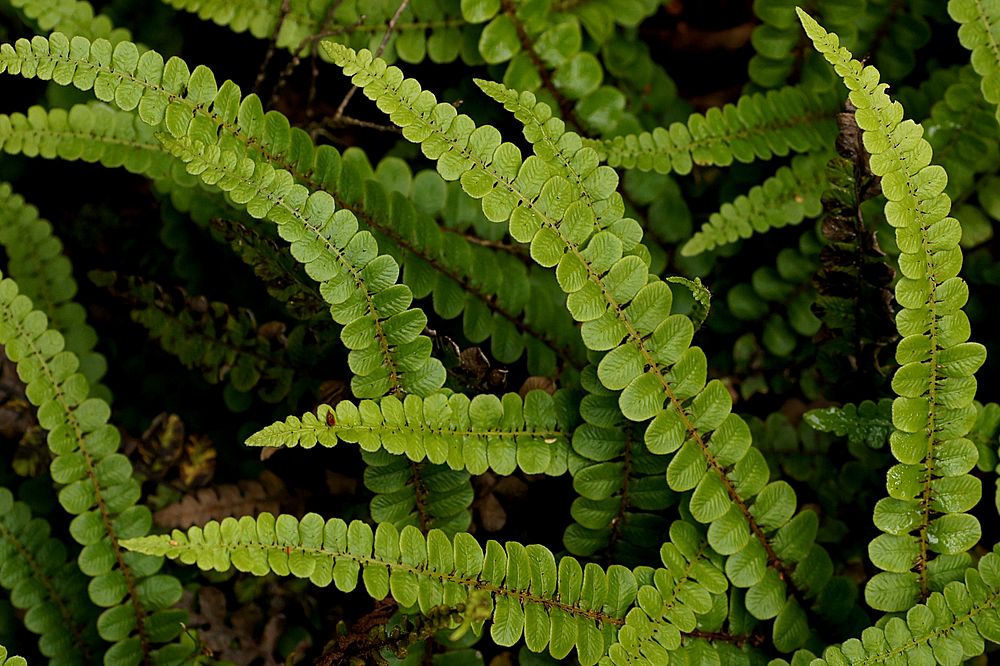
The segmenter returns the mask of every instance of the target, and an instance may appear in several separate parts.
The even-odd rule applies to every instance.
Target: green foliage
[[[76,355],[80,364],[80,370],[97,396],[109,400],[110,392],[98,383],[106,370],[106,362],[103,356],[93,350],[97,340],[96,331],[86,323],[86,313],[82,306],[72,300],[77,290],[69,260],[62,253],[62,244],[52,233],[52,224],[39,217],[37,208],[29,204],[6,183],[0,183],[0,243],[8,255],[8,270],[20,287],[47,315],[55,328],[64,334],[66,349]]]
[[[48,83],[42,104],[0,116],[4,178],[17,179],[33,156],[100,166],[48,164],[54,175],[23,191],[53,193],[45,208],[102,182],[85,169],[126,167],[110,203],[49,216],[65,228],[65,248],[36,210],[0,183],[0,237],[13,279],[0,280],[0,342],[13,366],[0,377],[0,432],[34,462],[35,478],[0,476],[1,581],[14,605],[0,605],[0,631],[16,641],[13,606],[55,663],[145,664],[208,663],[242,644],[266,660],[321,663],[549,663],[574,659],[582,664],[961,663],[999,641],[1000,552],[978,544],[995,507],[980,505],[983,481],[997,483],[1000,406],[975,402],[977,390],[995,384],[983,345],[970,341],[972,322],[989,322],[1000,276],[994,261],[1000,162],[992,6],[976,1],[815,0],[809,7],[840,35],[828,33],[788,0],[758,0],[734,26],[713,15],[714,4],[621,0],[514,2],[507,0],[167,0],[166,5],[247,35],[187,46],[212,57],[211,69],[145,48],[83,1],[0,0],[0,72]],[[117,319],[125,311],[208,385],[175,376]],[[240,517],[217,509],[263,468],[285,474]],[[183,494],[191,524],[205,525],[156,535],[152,514]],[[97,354],[68,258],[128,305],[81,283],[94,326],[108,335]],[[212,71],[245,77],[252,48],[264,54],[251,95]],[[726,65],[745,56],[746,39],[754,49],[747,81],[705,56],[729,49]],[[118,399],[113,428],[101,353],[113,360]],[[456,82],[440,99],[391,63],[407,63],[419,80]],[[949,11],[972,63],[947,46]],[[221,602],[181,599],[210,579]],[[102,9],[116,18],[149,8],[118,0]],[[165,471],[153,479],[135,471],[129,455]],[[358,90],[393,124],[376,123]],[[887,95],[890,82],[920,126]],[[9,37],[26,26],[49,36]],[[840,42],[872,58],[864,67]],[[226,618],[227,596],[241,608]]]
[[[963,46],[972,52],[971,64],[981,78],[981,87],[982,95],[986,102],[1000,106],[1000,54],[997,49],[996,38],[990,27],[1000,18],[1000,10],[991,4],[970,0],[948,0],[948,13],[954,21],[960,24],[958,35]],[[996,111],[996,117],[1000,121],[1000,107]]]
[[[47,440],[53,456],[52,479],[61,486],[58,503],[74,517],[69,532],[82,547],[77,560],[80,570],[92,578],[87,588],[91,602],[104,609],[96,623],[99,636],[113,644],[105,656],[107,662],[151,660],[155,663],[180,663],[188,652],[182,645],[169,645],[154,650],[154,644],[170,641],[178,635],[184,613],[170,608],[182,594],[178,579],[158,573],[162,560],[123,553],[119,541],[148,533],[152,520],[149,508],[136,504],[140,491],[127,458],[117,451],[121,434],[107,422],[111,410],[103,400],[89,396],[89,383],[78,370],[77,356],[66,350],[64,336],[49,327],[46,315],[35,309],[10,278],[0,280],[0,339],[8,358],[17,363],[20,375],[27,385],[26,395],[38,409],[39,424],[49,432]]]
[[[856,405],[849,403],[841,407],[830,407],[811,410],[804,415],[804,420],[813,428],[822,432],[832,432],[840,436],[846,436],[850,443],[863,443],[872,448],[880,448],[884,446],[893,430],[892,413],[892,402],[886,398],[876,403],[867,400]]]
[[[650,583],[640,586],[635,573],[616,564],[605,570],[589,562],[585,567],[569,556],[557,562],[551,552],[541,546],[488,541],[485,550],[469,534],[461,532],[450,538],[436,529],[425,535],[411,525],[399,530],[383,521],[374,532],[367,523],[324,520],[313,512],[300,519],[287,515],[262,514],[256,518],[229,519],[164,535],[133,539],[123,544],[134,551],[176,559],[206,570],[226,571],[230,567],[260,575],[271,572],[305,578],[320,586],[334,585],[342,591],[353,591],[361,578],[366,592],[377,600],[390,595],[403,606],[417,606],[422,610],[464,602],[474,590],[488,591],[493,601],[491,636],[500,645],[514,645],[523,635],[528,647],[535,652],[547,649],[557,660],[565,657],[575,648],[581,664],[595,664],[616,640],[613,628],[624,624],[639,596],[652,606],[640,628],[657,628],[636,639],[676,645],[684,626],[694,619],[700,606],[682,601],[669,582],[682,581],[692,555],[665,547],[664,564],[667,568],[652,572]],[[710,566],[701,576],[711,575],[711,589],[725,589],[726,581],[719,570]],[[675,603],[679,606],[674,613],[667,612]],[[664,572],[662,583],[656,573]]]
[[[707,223],[683,246],[682,251],[685,255],[695,255],[742,238],[748,238],[755,233],[764,233],[774,228],[797,224],[807,217],[814,217],[820,213],[820,197],[826,183],[825,174],[826,156],[821,154],[796,156],[788,167],[782,167],[762,184],[754,187],[745,195],[741,195],[731,202],[724,204],[717,213],[713,213]]]
[[[931,165],[932,151],[915,122],[902,120],[903,106],[890,100],[875,68],[863,65],[801,10],[799,15],[816,48],[831,62],[849,89],[858,126],[864,131],[864,146],[871,154],[870,171],[881,178],[888,222],[895,228],[902,276],[896,285],[896,300],[903,309],[897,317],[899,368],[891,383],[898,396],[893,403],[892,453],[900,463],[889,471],[887,487],[891,495],[876,506],[875,524],[885,532],[870,544],[871,559],[883,571],[870,580],[866,588],[867,603],[883,611],[904,611],[950,581],[955,562],[968,561],[967,551],[978,542],[982,532],[977,518],[967,513],[981,497],[981,482],[967,473],[975,461],[975,446],[965,437],[975,421],[975,371],[985,362],[986,350],[981,344],[970,342],[968,319],[961,309],[968,297],[968,287],[958,275],[962,259],[959,222],[949,217],[950,199],[943,191],[948,178],[943,168]],[[959,462],[945,466],[934,461],[946,456]]]
[[[418,463],[426,460],[479,475],[489,470],[507,476],[517,469],[529,474],[543,473],[558,476],[566,473],[573,404],[571,396],[562,392],[555,396],[536,390],[528,393],[523,400],[517,394],[507,393],[501,398],[488,394],[477,395],[471,401],[466,395],[437,393],[424,399],[410,394],[402,400],[390,395],[378,402],[366,400],[355,405],[349,401],[340,401],[335,408],[323,404],[315,413],[305,414],[301,419],[291,416],[252,435],[246,443],[250,446],[291,447],[335,446],[340,441],[357,443],[362,450],[371,453],[383,450]]]
[[[94,626],[97,610],[91,603],[80,603],[86,595],[86,582],[81,573],[67,559],[66,548],[59,540],[50,536],[50,526],[43,518],[32,517],[31,510],[22,502],[15,502],[9,490],[0,487],[0,570],[0,584],[9,591],[12,604],[25,611],[25,626],[38,635],[40,651],[54,664],[83,664],[93,660],[98,641]]]
[[[4,646],[0,645],[0,663],[4,666],[26,666],[27,662],[23,657],[17,656],[8,656],[7,650]]]
[[[832,117],[836,98],[828,94],[808,93],[799,88],[789,87],[763,94],[742,96],[738,103],[712,109],[705,114],[692,114],[685,124],[679,122],[636,135],[619,136],[594,145],[609,165],[662,173],[688,174],[695,165],[726,165],[787,155],[791,152],[807,152],[819,150],[828,145],[833,126]]]

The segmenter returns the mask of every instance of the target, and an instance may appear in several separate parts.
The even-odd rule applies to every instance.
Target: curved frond
[[[883,533],[870,543],[869,554],[874,564],[882,570],[867,583],[866,598],[870,605],[883,611],[905,611],[935,590],[941,590],[970,559],[967,552],[981,539],[979,519],[969,513],[983,494],[980,480],[970,475],[975,445],[966,437],[977,418],[973,400],[978,386],[973,373],[985,362],[986,350],[981,344],[969,342],[969,319],[962,310],[968,297],[968,285],[958,276],[962,263],[960,223],[949,215],[951,200],[944,192],[948,177],[942,167],[930,164],[933,152],[919,125],[903,118],[903,106],[890,100],[876,70],[853,59],[849,51],[804,12],[798,11],[806,32],[847,85],[874,175],[880,176],[887,220],[896,230],[901,277],[896,286],[896,300],[902,308],[896,319],[900,339],[895,356],[900,366],[891,383],[898,396],[893,403],[893,431],[889,442],[899,464],[888,471],[887,486],[890,496],[878,502],[873,519]]]
[[[490,635],[498,645],[511,646],[523,637],[528,648],[538,653],[546,649],[557,659],[563,659],[575,648],[581,664],[593,665],[608,651],[628,617],[637,612],[646,613],[643,628],[654,626],[657,640],[672,645],[705,607],[701,602],[706,596],[726,589],[726,579],[719,569],[682,544],[662,550],[666,569],[651,570],[647,584],[626,568],[615,564],[605,570],[591,562],[583,565],[570,556],[558,560],[544,546],[488,541],[484,550],[471,534],[460,532],[450,538],[437,529],[425,535],[411,525],[400,530],[385,522],[375,530],[361,521],[326,520],[312,512],[300,519],[289,515],[231,518],[167,535],[136,538],[123,543],[132,550],[179,560],[206,570],[226,571],[231,567],[258,575],[272,573],[309,579],[312,583],[349,592],[356,588],[360,579],[369,595],[379,600],[390,594],[402,607],[417,606],[424,612],[438,606],[463,603],[473,591],[488,592],[493,605]],[[692,577],[686,570],[699,571]],[[636,640],[648,640],[649,633]]]
[[[0,341],[8,358],[17,363],[20,376],[27,383],[26,396],[38,409],[38,424],[48,431],[48,444],[54,458],[51,468],[53,480],[62,486],[58,496],[61,506],[74,517],[69,532],[83,547],[77,561],[82,572],[92,577],[87,589],[92,602],[106,609],[96,621],[100,636],[113,644],[105,656],[106,660],[126,659],[134,663],[155,658],[155,654],[183,655],[185,648],[178,645],[156,649],[154,643],[169,641],[178,636],[184,613],[170,608],[181,596],[181,585],[175,577],[158,573],[162,563],[156,559],[128,554],[121,549],[120,540],[144,535],[152,525],[150,509],[136,503],[141,493],[128,459],[118,451],[121,434],[107,422],[111,410],[104,401],[90,396],[89,383],[77,370],[79,364],[75,355],[65,350],[64,336],[49,327],[46,315],[34,309],[29,298],[19,293],[16,283],[7,277],[0,282]]]
[[[723,205],[682,248],[682,255],[693,256],[737,240],[749,238],[755,233],[765,233],[772,229],[800,223],[804,219],[817,217],[822,212],[821,195],[827,184],[825,170],[829,155],[824,153],[795,156],[789,166],[779,168],[775,175],[754,187],[745,195],[741,195],[731,202]]]
[[[64,335],[67,350],[78,356],[81,372],[90,384],[95,396],[108,400],[111,392],[99,383],[107,368],[106,359],[94,350],[97,340],[97,333],[87,322],[85,309],[73,300],[77,290],[70,262],[62,253],[62,244],[53,234],[51,224],[40,217],[37,208],[29,204],[6,183],[0,183],[0,243],[8,257],[7,270],[22,290],[49,318],[53,326]]]

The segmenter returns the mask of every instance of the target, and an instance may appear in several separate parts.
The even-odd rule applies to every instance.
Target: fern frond
[[[1000,19],[1000,8],[980,0],[948,0],[948,12],[952,19],[960,25],[958,32],[959,40],[964,47],[972,52],[971,64],[981,78],[980,87],[985,100],[996,107],[996,118],[1000,123],[1000,41],[995,30],[995,25]]]
[[[451,469],[444,465],[412,461],[401,455],[394,455],[382,450],[375,452],[362,451],[362,458],[366,465],[364,476],[365,486],[375,494],[370,505],[372,518],[378,523],[390,523],[400,529],[407,525],[417,527],[424,535],[432,528],[440,529],[450,537],[459,532],[467,532],[471,522],[471,506],[475,497],[468,472]]]
[[[289,128],[287,119],[275,112],[264,113],[254,94],[242,99],[238,88],[229,81],[217,88],[209,70],[199,67],[190,75],[186,65],[175,57],[165,67],[156,52],[143,53],[141,65],[131,59],[131,44],[121,45],[122,56],[105,64],[106,88],[100,91],[103,98],[130,112],[138,106],[139,119],[155,128],[165,128],[181,142],[205,140],[219,144],[230,157],[251,155],[255,163],[262,159],[288,172],[312,191],[324,190],[332,194],[337,208],[347,208],[391,249],[398,246],[405,276],[413,275],[414,287],[427,288],[417,282],[430,266],[438,302],[449,301],[449,306],[440,308],[448,317],[466,313],[469,328],[479,340],[491,335],[500,357],[513,363],[527,348],[534,372],[551,374],[557,356],[579,366],[576,332],[560,308],[546,307],[541,285],[533,286],[530,300],[522,296],[524,280],[505,280],[493,290],[478,284],[482,272],[472,270],[473,262],[463,260],[471,251],[441,233],[430,219],[416,211],[412,202],[389,192],[364,174],[365,165],[340,155],[329,145],[316,149],[305,132]],[[190,187],[191,176],[177,168],[177,161],[149,148],[145,140],[137,144],[127,130],[129,122],[116,119],[115,130],[95,143],[85,135],[74,138],[61,133],[43,132],[41,140],[31,130],[31,123],[19,122],[32,143],[48,146],[48,155],[74,155],[80,150],[112,166],[121,159],[130,170],[142,172],[170,187],[169,179],[184,187]],[[30,64],[26,72],[17,61],[10,63],[24,75],[46,77],[53,59],[38,42],[39,54],[32,54],[28,41],[20,43],[29,62],[37,56],[48,63],[40,69]],[[363,397],[377,397],[388,370],[378,376],[355,380]],[[77,67],[93,70],[93,63],[64,53],[58,58],[71,72],[58,83],[68,83]],[[429,384],[444,376],[441,369],[428,367]],[[85,41],[75,40],[81,53],[91,50]],[[180,98],[173,92],[187,84],[188,95]],[[179,79],[168,84],[162,80],[162,72]],[[66,39],[58,34],[52,37],[61,49]],[[129,149],[97,146],[120,142]],[[202,87],[192,96],[190,81]],[[143,126],[140,136],[148,137],[149,131]],[[194,114],[194,123],[182,119]],[[10,142],[19,152],[21,143]],[[501,266],[494,275],[505,275]],[[0,72],[5,67],[0,53]],[[116,92],[124,87],[130,95]],[[258,206],[266,197],[256,197]],[[420,366],[414,358],[408,365]],[[241,209],[247,202],[234,204]]]
[[[52,234],[52,224],[40,217],[37,208],[29,204],[6,183],[0,183],[0,243],[8,257],[8,273],[17,281],[23,292],[46,313],[52,323],[64,336],[67,350],[75,354],[80,361],[80,371],[91,386],[95,396],[106,400],[110,399],[110,391],[98,383],[106,371],[107,364],[103,356],[94,351],[98,335],[87,322],[85,309],[73,300],[77,289],[70,262],[62,253],[62,243]]]
[[[795,567],[809,555],[826,552],[814,544],[816,514],[806,510],[795,516],[795,493],[785,482],[767,483],[769,471],[760,452],[750,446],[749,430],[743,420],[731,413],[731,395],[719,380],[706,383],[705,353],[690,344],[694,328],[687,316],[670,314],[671,294],[668,284],[649,276],[647,252],[636,251],[642,232],[633,219],[595,221],[574,184],[535,154],[524,159],[516,146],[503,142],[496,128],[480,127],[410,79],[369,52],[356,53],[338,44],[322,43],[349,76],[429,158],[437,161],[438,170],[447,180],[459,180],[467,193],[480,201],[488,219],[508,223],[512,237],[530,245],[532,257],[543,266],[555,268],[571,314],[582,323],[582,338],[589,349],[606,353],[598,365],[598,377],[607,389],[620,392],[618,404],[625,417],[638,423],[652,418],[644,439],[652,453],[674,454],[666,472],[667,482],[674,491],[694,491],[688,504],[694,519],[709,525],[708,541],[717,552],[753,563],[752,575],[738,580],[751,589],[749,609],[759,619],[779,618],[776,628],[804,619],[798,602],[785,603],[789,593],[818,593],[829,579],[811,564]],[[595,201],[607,200],[616,189],[617,177],[613,170],[583,159],[582,182]],[[783,632],[777,639],[783,650],[798,647],[783,640],[804,640],[804,634]]]
[[[91,39],[104,38],[115,44],[132,39],[130,31],[124,28],[116,28],[108,17],[102,14],[96,14],[92,5],[84,0],[10,0],[10,5],[19,10],[28,18],[37,24],[41,32],[46,33],[57,31],[72,35],[78,35]]]
[[[670,526],[669,539],[660,548],[660,555],[664,568],[657,569],[638,590],[635,607],[627,614],[624,626],[619,630],[617,642],[610,647],[607,658],[601,663],[612,664],[632,664],[653,666],[673,662],[670,654],[681,650],[682,633],[690,634],[701,627],[702,616],[708,616],[717,597],[724,594],[728,586],[727,578],[713,557],[704,536],[690,523],[676,521]],[[665,619],[674,626],[663,627]]]
[[[187,652],[180,644],[155,649],[154,643],[172,640],[178,635],[183,612],[168,608],[180,598],[181,586],[175,577],[158,573],[162,563],[153,558],[135,557],[121,550],[120,540],[140,536],[150,530],[152,519],[149,509],[136,503],[141,493],[128,459],[117,451],[120,441],[119,431],[107,423],[111,408],[102,400],[89,396],[89,383],[77,370],[77,357],[64,349],[64,337],[48,326],[47,316],[33,308],[29,298],[18,292],[17,284],[8,278],[0,280],[0,342],[27,384],[26,395],[38,408],[38,424],[48,431],[48,445],[55,457],[51,467],[52,479],[62,487],[57,498],[64,509],[73,516],[69,532],[83,547],[77,561],[82,571],[93,578],[87,588],[92,602],[106,609],[96,621],[100,636],[113,644],[104,657],[108,660],[149,661],[172,654],[175,659]]]
[[[682,248],[682,255],[692,256],[711,250],[721,245],[750,237],[755,233],[765,233],[771,229],[800,223],[804,219],[817,217],[822,211],[821,196],[826,184],[825,169],[829,156],[823,153],[796,156],[789,166],[780,168],[774,175],[750,190],[747,195],[741,195],[731,202],[723,205]]]
[[[831,144],[836,131],[834,120],[838,99],[829,93],[810,93],[794,86],[775,91],[745,95],[736,103],[710,109],[706,114],[693,113],[686,122],[674,122],[668,127],[659,127],[649,132],[619,136],[599,142],[588,141],[610,166],[662,173],[688,174],[694,165],[728,166],[734,161],[745,162],[787,155],[791,152],[811,152],[825,149]]]
[[[965,569],[964,580],[949,582],[942,590],[931,593],[924,603],[914,605],[903,615],[891,617],[884,623],[865,629],[860,639],[851,639],[841,645],[827,648],[820,659],[809,661],[814,666],[845,666],[849,664],[953,664],[980,657],[984,654],[986,640],[1000,643],[1000,548],[994,547],[993,551],[983,556],[976,566]],[[779,664],[788,664],[782,659]]]
[[[472,536],[461,531],[450,538],[437,529],[424,536],[413,526],[398,529],[384,522],[375,530],[361,521],[325,520],[313,512],[299,519],[289,515],[230,518],[166,535],[137,538],[122,543],[133,551],[168,557],[207,570],[225,571],[231,567],[258,575],[272,573],[307,578],[319,587],[332,584],[344,592],[355,590],[360,577],[368,594],[379,600],[390,594],[404,607],[417,606],[425,613],[438,606],[463,603],[473,591],[489,592],[493,602],[491,636],[498,645],[511,646],[524,636],[527,647],[536,653],[547,649],[555,659],[564,659],[575,647],[581,664],[594,665],[607,652],[638,601],[652,616],[649,621],[657,631],[656,639],[676,640],[702,608],[703,597],[725,589],[725,578],[718,569],[683,545],[663,548],[666,569],[650,570],[650,582],[640,587],[635,573],[617,564],[604,569],[590,562],[584,566],[572,557],[564,557],[557,563],[552,553],[542,546],[488,541],[484,550]],[[680,582],[686,598],[676,598],[672,582]],[[689,570],[699,572],[695,578],[684,574]]]
[[[11,155],[21,154],[30,157],[98,162],[107,167],[123,167],[130,172],[145,175],[153,179],[178,178],[189,187],[197,182],[176,165],[176,161],[158,143],[151,128],[130,113],[115,110],[103,103],[76,104],[69,109],[45,109],[39,106],[30,107],[26,113],[0,114],[0,149]]]
[[[411,395],[402,400],[390,395],[378,401],[364,400],[356,405],[347,400],[339,402],[335,408],[324,405],[300,418],[290,416],[250,436],[245,443],[249,446],[290,447],[334,446],[340,441],[357,443],[363,451],[374,452],[382,450],[418,463],[427,460],[435,464],[447,464],[452,470],[465,470],[472,474],[482,474],[489,470],[506,476],[518,469],[530,474],[544,473],[557,476],[566,472],[571,427],[572,402],[568,393],[560,392],[553,396],[537,389],[520,398],[516,393],[507,393],[501,398],[488,394],[477,395],[471,400],[463,394],[446,395],[439,393],[423,398]]]
[[[50,524],[42,518],[32,517],[30,508],[22,502],[16,502],[8,489],[0,489],[0,582],[10,593],[10,599],[15,606],[25,611],[24,625],[39,636],[39,649],[54,664],[84,664],[92,662],[98,641],[93,629],[98,609],[86,601],[86,580],[68,560],[66,550],[61,542],[50,536]]]
[[[587,394],[580,403],[579,412],[585,422],[573,430],[572,447],[579,459],[570,462],[574,489],[578,495],[571,507],[572,524],[568,526],[563,536],[563,543],[572,555],[591,556],[601,552],[614,562],[634,566],[651,561],[667,522],[665,518],[652,512],[661,511],[677,501],[676,494],[663,483],[668,457],[648,452],[638,430],[624,420],[617,408],[617,394],[600,385],[594,366],[588,366],[580,377]]]
[[[839,407],[828,407],[809,410],[803,415],[803,419],[809,426],[818,431],[834,433],[839,436],[847,437],[850,443],[863,443],[871,448],[883,448],[893,430],[892,419],[892,400],[884,399],[877,402],[866,401],[856,404],[849,403]]]
[[[940,166],[931,165],[932,151],[919,125],[904,119],[901,104],[890,100],[875,68],[861,64],[813,19],[799,9],[800,19],[818,51],[830,62],[849,88],[873,174],[881,177],[882,190],[887,199],[886,218],[896,230],[901,277],[896,286],[896,300],[903,308],[896,318],[900,339],[896,356],[900,366],[891,383],[898,396],[893,404],[892,453],[900,463],[889,470],[887,487],[891,495],[876,504],[874,522],[884,533],[871,542],[868,554],[881,570],[866,585],[866,599],[871,606],[886,611],[904,611],[945,585],[957,563],[970,561],[967,551],[978,542],[982,532],[977,517],[966,513],[978,503],[982,492],[980,480],[968,474],[969,466],[942,464],[941,459],[969,459],[960,453],[975,446],[966,437],[977,416],[973,402],[977,386],[974,372],[985,362],[986,350],[981,344],[969,342],[969,320],[961,309],[968,297],[968,286],[958,275],[962,262],[960,223],[949,217],[950,199],[944,192],[948,176]]]
[[[253,312],[245,308],[231,308],[225,303],[189,296],[181,289],[168,290],[159,284],[132,276],[119,276],[114,273],[93,272],[91,278],[130,304],[132,320],[144,327],[166,352],[175,356],[186,368],[199,370],[206,381],[212,384],[223,382],[234,391],[245,394],[255,391],[265,402],[278,403],[291,391],[296,371],[287,354],[287,346],[274,331],[274,325],[285,328],[283,322],[270,322],[258,325]]]
[[[983,98],[975,72],[968,67],[963,67],[958,74],[957,80],[946,88],[931,107],[930,117],[923,122],[928,140],[934,150],[935,160],[948,172],[948,184],[945,191],[953,200],[966,198],[979,174],[995,172],[1000,164],[1000,141],[997,137],[997,109]]]
[[[290,146],[274,142],[289,139],[286,120],[280,114],[268,116],[268,123],[284,123],[285,132],[263,130],[265,118],[258,99],[252,95],[242,102],[238,87],[227,81],[220,89],[208,68],[198,66],[192,74],[185,63],[176,57],[166,62],[153,50],[139,56],[135,45],[124,41],[114,48],[105,40],[70,39],[56,32],[48,39],[19,40],[19,51],[7,43],[0,47],[0,71],[74,84],[83,90],[92,88],[100,100],[113,101],[124,110],[137,109],[142,121],[164,130],[161,141],[207,184],[218,186],[258,219],[266,216],[278,225],[280,234],[293,245],[293,254],[320,285],[335,321],[344,325],[342,339],[351,351],[354,393],[362,397],[378,397],[390,391],[431,393],[443,384],[445,372],[439,362],[430,357],[430,340],[421,334],[427,318],[419,309],[411,308],[412,294],[405,286],[395,284],[400,269],[392,257],[378,256],[377,243],[368,231],[359,231],[354,214],[338,209],[332,196],[297,185],[288,171],[243,156],[244,149],[233,150],[231,141],[218,145],[217,127],[209,114],[191,115],[212,105],[221,124],[232,128],[234,122],[255,128],[262,136],[263,149],[284,153]],[[299,142],[306,134],[292,134]]]

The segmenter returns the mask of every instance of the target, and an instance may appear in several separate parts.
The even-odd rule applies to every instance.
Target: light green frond
[[[77,355],[81,372],[90,384],[95,396],[107,400],[111,397],[108,389],[98,383],[108,367],[103,355],[93,351],[97,341],[96,331],[86,322],[86,310],[72,299],[76,294],[76,285],[69,260],[62,252],[62,243],[52,234],[52,224],[39,217],[38,209],[29,204],[6,183],[0,183],[0,243],[8,257],[8,271],[28,297],[47,314],[54,327],[64,335],[67,350]]]
[[[565,473],[572,425],[570,394],[561,392],[553,396],[536,389],[522,398],[513,392],[500,397],[488,394],[477,395],[471,400],[463,394],[435,394],[423,398],[413,395],[400,399],[390,395],[378,401],[364,400],[356,404],[345,400],[332,407],[322,404],[316,413],[307,413],[301,419],[291,416],[252,435],[246,442],[249,446],[291,447],[335,446],[339,441],[357,443],[363,451],[374,452],[382,450],[395,455],[404,455],[413,462],[428,461],[481,475],[488,470],[507,476],[518,469],[530,474],[544,473],[557,476]]]
[[[808,93],[799,88],[789,87],[767,93],[744,95],[736,103],[710,109],[706,114],[693,113],[686,123],[676,122],[667,127],[659,127],[649,132],[621,136],[600,142],[590,142],[610,166],[668,173],[688,174],[694,165],[728,166],[735,161],[745,162],[787,155],[791,152],[809,152],[823,150],[830,146],[836,133],[834,118],[838,102],[834,95]]]
[[[450,537],[435,529],[425,536],[412,525],[400,529],[382,522],[373,533],[371,526],[358,521],[326,520],[312,512],[299,519],[289,515],[274,516],[266,513],[256,518],[231,518],[182,531],[128,540],[122,544],[133,551],[165,556],[207,570],[227,571],[230,567],[257,575],[275,574],[305,578],[320,586],[334,585],[343,592],[353,591],[361,580],[367,593],[378,600],[390,594],[402,607],[418,606],[422,611],[463,602],[474,591],[486,591],[493,599],[491,635],[496,644],[510,647],[523,637],[528,648],[536,653],[546,650],[557,659],[563,659],[575,648],[580,663],[591,666],[606,654],[633,613],[643,613],[638,641],[658,640],[676,649],[683,627],[693,627],[696,616],[705,609],[704,598],[726,590],[726,577],[697,550],[690,550],[686,530],[677,544],[668,544],[661,552],[666,569],[645,570],[640,578],[619,564],[604,569],[590,562],[584,566],[570,556],[557,560],[544,546],[488,541],[484,550],[470,534],[462,532]]]
[[[874,175],[880,176],[887,220],[895,229],[900,253],[896,300],[902,309],[896,319],[900,339],[895,356],[900,366],[891,383],[898,396],[893,403],[892,417],[895,430],[890,437],[891,451],[899,462],[887,475],[888,496],[877,504],[873,520],[883,533],[870,543],[869,556],[882,571],[867,582],[866,599],[871,606],[886,611],[904,611],[946,585],[969,559],[967,552],[978,542],[982,532],[977,518],[968,513],[978,502],[982,492],[980,480],[968,474],[971,464],[944,465],[940,459],[969,460],[962,452],[975,449],[967,436],[977,416],[973,401],[978,386],[973,373],[985,362],[986,350],[981,344],[969,342],[969,319],[962,310],[968,297],[968,286],[958,275],[962,265],[961,226],[949,215],[951,200],[944,192],[948,176],[940,166],[931,165],[932,151],[921,126],[903,118],[903,106],[890,100],[875,68],[863,65],[802,10],[798,11],[807,34],[847,85]]]
[[[54,481],[61,486],[58,496],[60,505],[74,517],[70,524],[70,535],[83,546],[77,559],[80,570],[92,578],[87,589],[93,603],[106,609],[97,620],[98,635],[113,644],[104,657],[109,661],[157,659],[157,654],[178,656],[175,650],[185,650],[180,645],[157,648],[153,643],[171,641],[179,634],[184,612],[170,608],[182,595],[178,579],[158,572],[162,563],[155,558],[127,556],[120,548],[120,540],[145,535],[153,525],[149,508],[136,504],[141,492],[128,459],[118,451],[121,434],[107,422],[111,410],[104,401],[90,396],[89,382],[77,370],[79,363],[75,355],[65,350],[64,336],[48,327],[48,320],[19,290],[13,279],[0,280],[0,342],[7,357],[16,363],[30,402],[38,407],[38,424],[48,432],[47,442],[54,457],[50,470]]]
[[[803,219],[817,217],[822,211],[821,196],[827,185],[825,170],[829,155],[825,153],[796,156],[789,166],[780,168],[774,175],[731,202],[723,205],[682,248],[682,255],[693,256],[725,244],[748,238],[757,233],[765,233],[772,229],[801,223]]]

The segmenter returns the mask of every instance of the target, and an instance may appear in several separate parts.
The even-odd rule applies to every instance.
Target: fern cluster
[[[0,344],[16,371],[0,377],[2,404],[43,429],[52,465],[35,480],[0,476],[0,581],[43,655],[56,663],[210,663],[198,629],[188,629],[185,590],[212,579],[246,604],[265,589],[249,577],[270,577],[288,609],[267,620],[293,622],[280,646],[288,663],[317,646],[318,659],[484,664],[484,657],[525,663],[644,664],[961,663],[1000,643],[1000,547],[980,542],[996,508],[981,502],[983,480],[995,482],[1000,407],[975,401],[989,369],[979,324],[990,311],[992,218],[1000,221],[997,60],[992,9],[982,2],[951,0],[947,8],[882,0],[818,0],[809,6],[836,35],[786,0],[758,0],[746,89],[693,112],[644,33],[687,30],[653,0],[531,2],[446,0],[356,2],[168,0],[166,5],[269,43],[252,93],[201,65],[141,44],[84,1],[9,0],[0,6],[40,35],[0,42],[0,73],[48,83],[45,103],[0,115],[0,147],[7,156],[124,167],[158,211],[167,261],[152,251],[119,259],[152,277],[116,278],[126,270],[89,272],[97,306],[77,305],[73,264],[92,269],[85,210],[59,241],[52,226],[7,183],[0,184],[0,238],[11,277],[0,280]],[[175,461],[184,437],[143,427],[136,396],[119,396],[113,414],[104,354],[134,368],[131,341],[97,343],[124,308],[166,352],[209,384],[225,384],[220,404],[241,415],[235,424],[208,400],[192,419],[207,459],[240,460],[220,477],[295,465],[293,488],[243,514],[165,533],[153,526],[153,512],[179,500],[178,484],[136,473],[129,456]],[[887,80],[916,83],[923,46],[951,20],[972,57],[890,97]],[[152,370],[140,399],[169,401],[155,423],[180,423],[172,405],[203,400],[194,383],[167,387]],[[443,71],[459,62],[477,75],[438,96],[406,73]],[[376,604],[366,615],[338,595],[358,592]],[[324,471],[324,497],[295,492]],[[242,461],[226,441],[238,433],[253,455]],[[309,60],[309,90],[289,96]],[[526,511],[543,535],[514,524]],[[317,622],[320,599],[335,608]],[[874,59],[860,63],[842,42]]]

